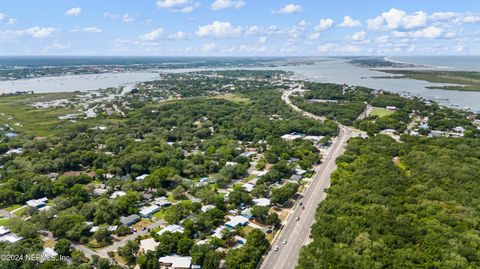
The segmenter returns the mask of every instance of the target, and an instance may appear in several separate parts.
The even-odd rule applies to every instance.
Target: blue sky
[[[388,0],[340,0],[334,1],[290,0],[126,0],[0,0],[0,55],[139,55],[172,56],[289,56],[336,55],[401,55],[480,54],[480,6],[477,0],[442,1],[438,0]]]

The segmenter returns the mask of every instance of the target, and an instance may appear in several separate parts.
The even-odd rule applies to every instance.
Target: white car
[[[275,245],[274,247],[274,251],[278,251],[279,248],[278,245]]]
[[[287,240],[285,239],[282,241],[283,245],[286,245],[287,244]]]

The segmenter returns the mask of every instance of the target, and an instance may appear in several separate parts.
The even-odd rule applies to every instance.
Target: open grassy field
[[[250,99],[245,97],[243,97],[237,94],[224,94],[226,95],[221,95],[213,97],[213,98],[218,99],[222,99],[226,100],[239,104],[248,104],[250,103]]]
[[[74,97],[75,93],[50,93],[46,94],[21,95],[17,96],[4,96],[0,97],[0,124],[7,124],[17,132],[21,132],[37,136],[48,136],[54,128],[62,121],[57,117],[72,113],[79,113],[75,108],[59,108],[37,109],[31,106],[33,104],[37,102],[45,102],[62,99],[68,99]]]
[[[21,207],[23,205],[17,204],[13,204],[15,205],[12,205],[8,207],[2,208],[5,210],[9,212],[10,212]]]
[[[394,113],[395,111],[384,109],[386,108],[374,107],[370,110],[369,116],[377,116],[381,118],[382,117],[390,115]]]
[[[0,218],[0,226],[3,226],[7,224],[9,220],[8,218]]]
[[[464,86],[439,86],[427,87],[433,89],[449,90],[464,91],[480,91],[480,72],[470,71],[447,71],[425,70],[379,70],[386,73],[402,75],[400,76],[393,76],[387,78],[407,78],[426,81],[434,83],[445,83],[460,84]]]

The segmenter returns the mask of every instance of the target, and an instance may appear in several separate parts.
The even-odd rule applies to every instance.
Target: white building
[[[247,225],[249,220],[246,217],[242,216],[234,216],[230,217],[230,219],[231,220],[226,223],[225,222],[225,226],[231,229],[234,229],[239,226],[243,227],[243,226]]]
[[[110,196],[111,199],[114,199],[118,197],[125,196],[126,194],[126,192],[122,191],[117,191],[113,192]]]
[[[166,232],[175,233],[182,233],[184,232],[184,228],[178,225],[174,225],[169,225],[164,228],[158,232],[156,233],[159,235],[161,235]]]
[[[37,208],[41,208],[46,206],[46,202],[48,201],[48,198],[44,197],[45,198],[36,199],[32,199],[27,201],[26,204],[31,207]]]
[[[190,269],[192,264],[191,265],[192,258],[189,256],[168,255],[160,258],[159,259],[160,268],[165,269]]]
[[[255,205],[260,206],[269,206],[271,204],[271,200],[266,198],[257,198],[259,199],[254,199],[252,200]]]
[[[141,208],[139,212],[139,215],[145,218],[148,218],[153,214],[159,211],[160,209],[160,207],[156,205],[152,205],[150,206],[146,206]]]
[[[145,253],[147,253],[147,251],[155,251],[156,247],[160,244],[157,242],[152,238],[148,238],[140,241],[140,249]]]

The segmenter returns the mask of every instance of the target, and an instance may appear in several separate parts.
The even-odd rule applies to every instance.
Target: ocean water
[[[430,66],[434,68],[445,69],[449,70],[470,71],[480,71],[480,55],[478,56],[403,56],[387,57],[390,59],[396,61],[415,64]]]

